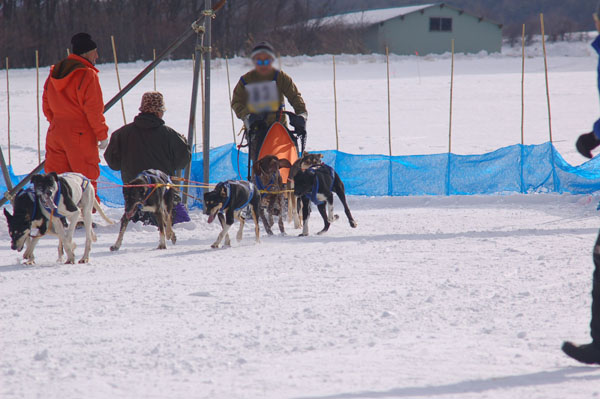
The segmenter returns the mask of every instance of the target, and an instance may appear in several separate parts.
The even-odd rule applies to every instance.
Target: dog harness
[[[273,174],[270,181],[269,182],[266,186],[263,185],[261,180],[259,176],[255,176],[255,184],[258,189],[261,193],[261,197],[268,195],[268,192],[275,191],[275,187],[274,183],[276,174]]]
[[[58,189],[53,199],[53,202],[56,208],[51,209],[42,204],[44,208],[50,215],[59,217],[60,218],[66,217],[62,215],[58,212],[58,206],[60,202],[61,196],[61,186],[60,182],[57,182]],[[81,185],[82,193],[87,188],[90,183],[90,180],[84,176],[78,173],[70,172],[67,172],[60,175],[63,176],[75,176],[82,179]]]
[[[171,189],[170,186],[172,183],[170,177],[163,172],[158,170],[153,169],[149,169],[142,172],[136,176],[142,178],[146,181],[147,185],[144,189],[144,199],[143,203],[138,203],[137,209],[141,211],[146,202],[152,194],[152,191],[150,191],[150,187],[153,187],[152,190],[156,190],[157,186],[153,179],[158,180],[166,180],[167,190],[166,188],[165,193]]]
[[[222,184],[226,189],[227,194],[227,198],[225,202],[220,211],[221,215],[224,211],[228,206],[231,200],[231,184],[241,184],[233,181],[227,181]],[[251,201],[254,195],[254,184],[250,183],[248,185],[249,193],[248,200],[240,207],[234,209],[234,212],[243,209],[247,207]]]
[[[306,170],[308,172],[315,176],[315,177],[311,194],[304,194],[316,205],[320,205],[326,202],[324,201],[320,201],[317,197],[319,190],[319,179],[317,175],[316,177],[316,172],[321,169],[326,169],[330,174],[332,178],[332,181],[330,186],[329,191],[332,191],[335,179],[335,172],[333,168],[323,163],[319,165],[312,166]]]

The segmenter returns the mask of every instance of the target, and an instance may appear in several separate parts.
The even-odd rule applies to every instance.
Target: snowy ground
[[[21,266],[19,255],[11,250],[4,218],[0,225],[0,329],[0,397],[87,398],[295,398],[332,399],[367,398],[586,398],[600,396],[598,368],[580,366],[559,352],[562,339],[588,342],[591,277],[591,249],[598,229],[597,198],[586,196],[531,195],[517,196],[436,198],[350,198],[350,206],[360,227],[351,230],[343,216],[326,236],[299,238],[291,228],[287,237],[263,237],[263,244],[254,245],[250,228],[246,229],[245,242],[230,249],[209,249],[219,230],[198,213],[192,213],[193,222],[177,228],[178,244],[165,251],[155,250],[159,234],[152,228],[130,226],[119,254],[107,250],[117,237],[117,226],[99,227],[90,265],[55,264],[57,239],[44,238],[37,249],[37,267]],[[506,48],[503,55],[456,56],[454,150],[458,153],[481,153],[520,141],[520,50]],[[450,63],[448,57],[392,57],[393,143],[396,154],[438,153],[446,151]],[[381,56],[339,56],[338,68],[341,150],[358,153],[386,153],[387,147],[385,62]],[[584,160],[572,150],[575,135],[588,130],[598,115],[596,61],[586,43],[560,43],[549,47],[554,130],[558,150],[576,165]],[[295,78],[310,106],[309,149],[335,148],[330,56],[285,58],[282,65]],[[34,70],[11,71],[12,161],[17,173],[26,173],[37,164]],[[544,143],[548,136],[543,64],[539,46],[528,49],[526,88],[526,143]],[[167,62],[158,70],[158,89],[166,93],[168,124],[186,133],[191,81],[191,61]],[[213,146],[232,141],[224,62],[216,61],[213,85]],[[152,89],[151,77],[124,100],[129,121],[135,114],[141,92]],[[101,78],[107,101],[117,91],[113,66],[103,64]],[[121,65],[122,81],[129,81],[145,64]],[[118,105],[106,115],[112,129],[118,128],[123,120]],[[249,66],[238,58],[231,62],[232,83]],[[6,123],[6,95],[0,90],[0,122]],[[314,234],[322,225],[315,211],[310,226]],[[6,155],[6,132],[2,129],[0,144]],[[110,216],[117,221],[122,210],[108,209]],[[83,235],[75,237],[81,254]]]
[[[352,230],[343,218],[334,224],[329,234],[321,237],[264,237],[262,245],[255,245],[249,228],[242,243],[231,249],[211,250],[209,246],[219,230],[196,213],[192,224],[177,229],[179,243],[165,251],[154,250],[159,235],[151,229],[138,227],[127,233],[121,253],[108,251],[117,234],[117,227],[101,227],[90,265],[56,265],[56,239],[44,239],[39,247],[37,267],[20,266],[17,255],[5,246],[0,250],[0,397],[105,398],[345,398],[423,397],[458,398],[590,398],[600,394],[598,368],[581,367],[559,352],[563,338],[586,343],[590,301],[591,247],[597,230],[596,201],[590,197],[516,196],[509,197],[378,199],[353,197],[349,203],[360,226]],[[314,233],[323,223],[314,216],[309,227]],[[0,239],[9,242],[4,228]],[[76,238],[81,248],[83,236]]]

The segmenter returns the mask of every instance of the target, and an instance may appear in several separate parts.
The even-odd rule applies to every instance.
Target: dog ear
[[[288,161],[290,160],[285,159],[281,159],[278,161],[279,167],[280,168],[291,168],[292,166],[292,164]]]
[[[12,219],[13,215],[12,215],[8,212],[6,208],[4,208],[4,214],[6,218],[8,223],[10,224],[10,223]]]
[[[322,160],[324,156],[325,155],[318,153],[320,154],[314,154],[319,158],[317,159]]]
[[[39,175],[36,175],[32,176],[31,181],[33,185],[35,185],[39,182],[42,177],[42,176],[38,174]]]
[[[50,172],[49,175],[50,176],[56,181],[58,182],[59,178],[58,180],[58,176],[56,172]]]

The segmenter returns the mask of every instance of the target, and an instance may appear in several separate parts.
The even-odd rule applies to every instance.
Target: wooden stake
[[[337,98],[336,77],[336,68],[335,55],[332,56],[333,60],[333,80],[334,102],[334,111],[335,123],[336,145],[336,150],[340,151],[339,150],[339,140],[338,119],[338,113]]]
[[[154,82],[154,91],[157,91],[157,83],[156,85],[157,79],[157,68],[154,68],[153,72]],[[153,60],[156,61],[156,49],[153,49]]]
[[[118,88],[120,92],[121,90],[121,84],[118,66],[118,62],[114,36],[111,35],[111,39],[113,54],[115,66],[117,76]],[[124,124],[127,124],[126,120],[126,116],[125,112],[124,103],[123,99],[121,98],[120,102],[121,104],[123,119]]]
[[[553,143],[552,123],[551,112],[551,108],[549,88],[548,68],[547,57],[545,35],[544,18],[543,13],[540,15],[542,40],[544,57],[545,74],[545,78],[547,99],[548,114],[549,130],[549,135],[550,143]]]
[[[201,96],[202,114],[202,130],[203,134],[202,137],[204,137],[204,133],[205,125],[204,123],[206,115],[205,112],[206,108],[205,103],[206,105],[205,88],[205,77],[204,79],[205,72],[203,67],[202,69],[202,65],[204,65],[204,54],[202,54],[200,61],[201,65],[200,72]]]
[[[452,38],[451,47],[452,56],[451,61],[451,74],[450,97],[450,104],[449,127],[449,133],[448,152],[451,153],[452,151],[452,132],[453,110],[453,96],[454,74],[454,64],[455,44],[455,40]]]
[[[524,84],[525,80],[525,24],[523,24],[522,31],[522,71],[521,94],[521,145],[524,145],[524,126],[525,104],[524,97],[525,93],[525,89]]]
[[[7,125],[8,147],[8,161],[9,167],[11,164],[11,136],[10,132],[11,128],[10,107],[10,96],[9,73],[9,57],[6,57],[5,61],[6,71],[6,80],[7,102]]]
[[[389,49],[386,45],[386,55],[387,77],[387,89],[388,111],[388,128],[389,150],[389,155],[392,156],[392,144],[391,121],[391,110],[390,87],[390,78],[389,55]]]
[[[37,113],[37,137],[38,159],[38,163],[41,163],[41,138],[40,115],[40,98],[39,94],[40,90],[39,71],[39,53],[37,49],[35,52],[36,76],[36,93],[37,109],[36,107]]]
[[[228,85],[229,107],[230,112],[231,116],[232,131],[233,135],[233,140],[234,144],[237,144],[236,140],[235,129],[234,117],[233,110],[231,106],[232,100],[231,88],[230,79],[229,65],[228,61],[228,57],[227,56],[225,57],[226,65],[227,81]]]

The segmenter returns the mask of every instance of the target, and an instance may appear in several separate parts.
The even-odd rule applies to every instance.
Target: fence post
[[[153,80],[154,86],[153,84],[154,90],[155,91],[157,91],[157,68],[154,68],[153,73]],[[153,49],[153,60],[155,63],[156,59],[156,49]]]
[[[114,37],[115,36],[111,35],[111,39],[113,54],[116,72],[119,92],[120,90],[121,92],[121,84],[118,66],[117,54],[116,49]],[[124,104],[123,98],[121,98],[120,101],[122,110],[123,120],[124,124],[127,124],[126,119]]]
[[[232,98],[229,67],[228,58],[226,55],[225,59],[226,63],[226,69],[228,88],[229,104],[229,108],[231,116],[232,131],[233,137],[233,141],[237,146],[235,131],[235,127],[233,110],[231,106]]]
[[[38,163],[41,163],[41,137],[40,114],[40,98],[39,93],[40,89],[39,72],[39,54],[38,50],[35,50],[36,77],[36,100],[37,108],[36,106],[37,116],[37,139],[38,159]]]
[[[449,197],[451,190],[450,191],[451,182],[451,170],[452,148],[452,133],[453,111],[453,97],[454,73],[455,39],[452,39],[451,44],[451,81],[450,86],[449,125],[448,148],[447,174],[447,194]]]
[[[555,192],[559,192],[559,186],[558,177],[556,173],[553,140],[551,108],[549,86],[548,67],[546,46],[544,17],[543,13],[540,14],[541,30],[542,40],[544,59],[545,77],[546,91],[548,114],[549,131],[549,135],[551,155],[551,162],[553,177],[554,188]]]
[[[338,112],[337,97],[336,74],[336,68],[335,55],[332,55],[333,61],[333,80],[334,102],[334,111],[335,123],[336,145],[336,150],[339,151],[339,141],[338,118]]]
[[[521,93],[521,146],[520,169],[521,193],[525,193],[524,174],[524,129],[525,107],[525,89],[524,85],[525,79],[525,24],[523,24],[522,31],[522,70]]]
[[[7,102],[7,127],[8,149],[8,166],[12,165],[11,160],[11,127],[10,104],[10,96],[9,73],[9,57],[6,57],[5,61],[6,71],[6,80]]]
[[[386,45],[386,55],[387,77],[387,91],[388,113],[388,130],[389,152],[389,156],[392,156],[392,144],[391,121],[391,110],[390,87],[390,78],[389,55],[389,49]]]

